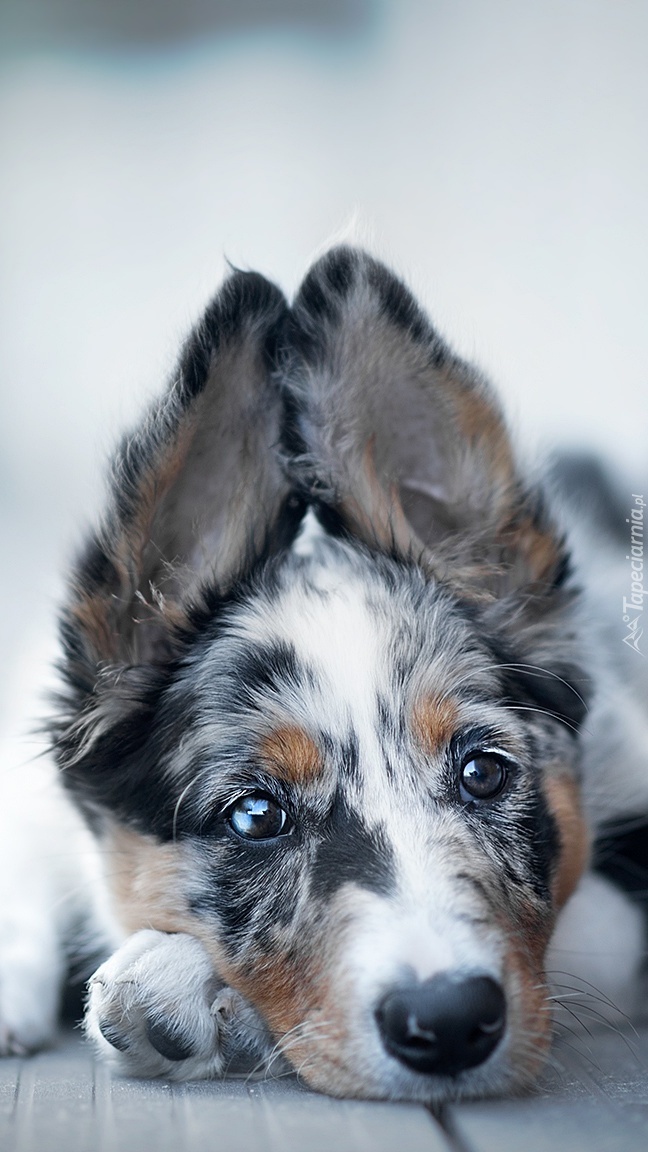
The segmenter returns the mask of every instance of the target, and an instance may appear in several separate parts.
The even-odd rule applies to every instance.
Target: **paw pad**
[[[195,1054],[193,1045],[182,1038],[171,1020],[165,1016],[147,1024],[146,1033],[149,1041],[159,1054],[171,1061],[181,1061],[189,1058]]]

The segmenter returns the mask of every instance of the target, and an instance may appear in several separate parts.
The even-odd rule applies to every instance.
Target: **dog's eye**
[[[287,814],[270,796],[262,793],[251,793],[238,800],[228,813],[228,821],[232,829],[242,838],[257,840],[271,839],[289,831],[289,822]]]
[[[462,799],[466,802],[471,799],[484,800],[489,800],[494,798],[502,792],[508,777],[508,771],[506,763],[503,758],[491,753],[471,753],[464,762],[460,774],[460,791]]]

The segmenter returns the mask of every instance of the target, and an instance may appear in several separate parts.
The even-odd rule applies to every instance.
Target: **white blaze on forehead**
[[[338,700],[348,708],[350,715],[357,716],[359,711],[374,714],[377,689],[386,687],[386,667],[384,656],[387,638],[377,619],[369,613],[363,586],[358,582],[349,583],[348,576],[319,569],[318,573],[317,594],[304,597],[305,603],[286,606],[301,616],[292,620],[292,635],[297,654],[314,668],[319,675],[327,680]]]
[[[270,614],[266,604],[261,604],[249,630],[250,639],[269,643],[284,642],[294,648],[298,662],[314,673],[316,684],[316,702],[319,712],[312,719],[338,736],[347,736],[352,730],[360,742],[369,735],[369,724],[375,720],[377,693],[388,689],[388,675],[385,654],[388,644],[387,623],[371,611],[366,599],[366,587],[348,567],[332,568],[312,562],[308,570],[308,581],[296,580],[273,602]]]

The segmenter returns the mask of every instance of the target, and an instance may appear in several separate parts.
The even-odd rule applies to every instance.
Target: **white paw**
[[[257,1065],[264,1066],[264,1056],[272,1047],[262,1020],[242,997],[219,979],[201,942],[187,934],[169,934],[144,929],[133,936],[99,968],[90,981],[85,1030],[101,1054],[122,1074],[184,1080],[253,1071]]]

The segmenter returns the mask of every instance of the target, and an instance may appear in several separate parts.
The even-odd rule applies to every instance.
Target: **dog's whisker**
[[[260,1059],[254,1071],[263,1071],[266,1078],[277,1075],[271,1071],[273,1063],[301,1043],[314,1038],[319,1041],[329,1039],[329,1034],[324,1030],[330,1026],[330,1021],[316,1021],[306,1020],[296,1025],[276,1041],[272,1049]],[[291,1075],[290,1071],[282,1075]]]
[[[571,1035],[576,1042],[575,1044],[568,1040],[562,1035],[557,1038],[559,1044],[573,1052],[580,1058],[586,1061],[601,1074],[602,1070],[595,1059],[591,1049],[585,1042],[579,1033],[561,1021],[560,1027]],[[582,1051],[584,1047],[587,1051]]]
[[[557,992],[546,997],[547,1001],[554,1001],[559,1004],[564,1002],[569,1001],[579,1004],[584,1002],[589,1004],[590,1000],[608,1009],[615,1015],[623,1019],[626,1024],[634,1029],[630,1016],[611,1001],[606,998],[597,995],[586,990],[575,989],[565,992]]]
[[[562,1003],[561,1007],[574,1019],[581,1029],[585,1031],[592,1041],[593,1037],[591,1030],[583,1022],[574,1008]],[[557,1022],[561,1024],[561,1021]]]
[[[555,719],[559,718],[566,726],[576,733],[580,730],[587,730],[581,725],[577,725],[564,716],[554,711],[535,705],[525,705],[521,704],[507,703],[506,707],[511,711],[522,712],[529,712],[550,717],[550,718]]]
[[[639,1038],[630,1016],[625,1012],[608,996],[598,987],[581,977],[573,976],[568,972],[553,970],[553,974],[566,976],[574,980],[578,980],[581,985],[585,984],[587,988],[583,989],[575,985],[557,984],[550,980],[552,988],[564,988],[571,992],[590,998],[610,1008],[615,1014],[624,1019]],[[552,974],[548,973],[549,979]]]
[[[571,683],[549,668],[536,664],[517,662],[498,662],[486,666],[487,671],[523,670],[540,678],[552,679],[562,684],[575,695],[586,711],[590,710],[588,702],[584,698]],[[455,688],[460,687],[471,677],[467,674],[453,683]]]

